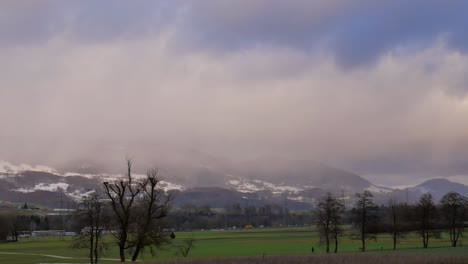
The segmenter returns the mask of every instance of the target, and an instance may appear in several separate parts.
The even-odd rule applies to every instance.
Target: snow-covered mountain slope
[[[375,185],[357,175],[320,164],[303,161],[277,161],[275,165],[268,166],[265,159],[245,166],[240,169],[232,168],[223,169],[219,166],[199,165],[191,167],[167,168],[160,169],[162,178],[159,186],[165,190],[180,190],[179,201],[192,202],[183,198],[188,198],[197,193],[207,192],[198,196],[205,197],[198,202],[207,202],[211,196],[213,201],[217,198],[209,193],[228,197],[252,197],[263,203],[276,201],[280,203],[285,200],[297,202],[298,208],[307,207],[302,204],[313,205],[321,197],[330,192],[345,199],[349,200],[348,204],[352,203],[354,193],[368,190],[374,193],[376,201],[380,203],[386,203],[391,198],[397,197],[401,201],[408,200],[413,203],[423,192],[431,192],[437,198],[451,190],[460,192],[464,195],[468,195],[468,186],[444,180],[432,180],[406,190],[394,190],[390,188]],[[0,200],[16,202],[35,202],[49,206],[56,206],[58,194],[63,192],[70,201],[78,201],[82,196],[102,187],[103,182],[118,180],[121,175],[98,173],[91,173],[98,170],[91,168],[81,172],[59,172],[55,169],[47,166],[33,166],[25,164],[17,165],[0,160]],[[133,174],[137,178],[145,178],[145,174]],[[186,191],[193,194],[184,195]],[[232,203],[240,202],[234,199]]]
[[[394,190],[391,188],[382,186],[378,186],[373,184],[369,187],[365,189],[373,193],[390,193]]]
[[[277,186],[288,186],[300,189],[306,189],[314,187],[321,188],[337,192],[345,191],[350,193],[359,192],[367,188],[373,187],[371,183],[360,176],[353,173],[331,167],[321,163],[308,160],[285,159],[276,157],[262,157],[256,159],[250,160],[239,165],[233,174],[237,175],[241,175],[246,178],[275,184]]]
[[[23,203],[24,202],[35,203],[54,207],[58,206],[58,201],[59,193],[65,194],[60,199],[68,200],[69,204],[80,200],[83,196],[100,189],[105,181],[114,181],[119,179],[122,175],[98,174],[60,173],[55,169],[47,166],[33,166],[25,164],[17,165],[8,162],[0,161],[0,201],[7,201]],[[168,181],[162,180],[159,184],[160,188],[166,191],[171,190],[183,190],[184,186]],[[145,175],[135,174],[135,178],[147,177]]]
[[[306,189],[314,188],[310,186],[305,186],[302,188],[291,186],[286,185],[281,183],[277,184],[260,180],[255,180],[244,178],[239,177],[235,177],[230,174],[226,182],[227,187],[234,189],[240,192],[248,192],[269,191],[274,194],[289,193],[297,193]]]
[[[162,169],[164,178],[159,185],[165,190],[182,190],[192,187],[219,187],[232,189],[241,193],[268,192],[274,195],[285,195],[296,200],[301,199],[299,193],[309,190],[328,190],[338,192],[345,190],[349,193],[366,189],[376,192],[390,192],[387,188],[375,186],[359,176],[319,164],[302,161],[272,161],[262,159],[242,165],[242,169],[232,168],[223,168],[217,165],[201,164],[186,168],[181,167],[177,168]],[[115,180],[122,176],[117,175],[100,173],[88,173],[96,170],[89,166],[84,171],[80,165],[80,172],[66,172],[60,173],[54,168],[39,165],[33,166],[25,164],[17,165],[8,162],[0,161],[0,178],[3,178],[13,185],[10,191],[26,194],[38,191],[46,191],[55,192],[62,191],[78,200],[80,193],[86,193],[101,186],[102,182]],[[144,174],[133,174],[137,178],[144,178]],[[177,173],[184,173],[183,177],[173,177]],[[271,167],[266,164],[277,164]],[[236,172],[235,176],[229,172]]]
[[[17,165],[4,161],[0,161],[0,178],[7,178],[24,177],[25,173],[35,173],[36,177],[40,177],[37,175],[43,175],[49,174],[52,176],[58,176],[64,178],[59,180],[67,182],[66,178],[75,179],[79,178],[90,179],[100,182],[118,180],[123,175],[107,174],[97,174],[73,172],[60,173],[54,168],[48,166],[40,165],[33,166],[25,164]],[[44,183],[38,183],[33,189],[28,189],[20,188],[24,192],[30,192],[36,190],[57,191],[57,188],[64,189],[68,188],[69,184],[59,182],[50,184]],[[178,184],[162,180],[161,179],[160,185],[165,190],[175,189],[180,190],[184,188],[184,187]],[[143,174],[132,174],[137,179],[147,177]],[[28,179],[33,181],[35,179]]]

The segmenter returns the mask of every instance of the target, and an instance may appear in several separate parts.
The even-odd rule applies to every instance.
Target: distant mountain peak
[[[468,186],[460,183],[451,181],[445,178],[435,178],[426,181],[414,187],[408,188],[409,191],[415,192],[420,194],[427,193],[431,193],[434,197],[437,200],[447,193],[452,191],[457,192],[465,196],[468,196]]]

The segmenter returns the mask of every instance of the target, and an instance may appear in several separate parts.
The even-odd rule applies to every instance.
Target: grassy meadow
[[[246,257],[254,259],[273,259],[279,256],[287,256],[308,257],[313,256],[324,257],[325,247],[319,243],[318,232],[305,228],[271,228],[243,230],[210,231],[176,232],[176,237],[172,242],[173,246],[167,246],[162,250],[157,251],[154,257],[148,252],[144,252],[141,258],[144,263],[167,262],[181,261],[180,257],[175,255],[176,249],[173,247],[188,237],[197,240],[188,258],[189,260],[202,261],[215,258],[220,259]],[[420,239],[414,234],[409,236],[398,244],[399,250],[393,252],[391,237],[386,234],[381,234],[376,241],[368,241],[368,253],[358,253],[360,242],[349,238],[350,231],[341,240],[339,250],[341,258],[346,257],[352,254],[364,255],[368,258],[377,257],[374,255],[390,255],[394,258],[405,256],[417,256],[450,257],[465,258],[468,264],[468,238],[461,242],[467,246],[455,248],[451,248],[447,237],[443,235],[442,239],[431,239],[429,249],[422,249]],[[22,264],[35,263],[86,263],[86,250],[71,249],[71,238],[27,238],[15,243],[8,243],[0,244],[0,263]],[[110,249],[103,257],[102,263],[114,263],[118,257],[116,245],[112,244],[112,237],[106,237],[110,245]],[[316,252],[311,253],[312,246]]]

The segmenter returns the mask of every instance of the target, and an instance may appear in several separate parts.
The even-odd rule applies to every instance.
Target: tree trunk
[[[326,233],[326,252],[328,255],[329,251],[330,243],[329,239],[329,235],[330,234]]]
[[[424,248],[428,248],[429,235],[429,231],[427,230],[425,231],[424,240]]]
[[[93,252],[94,238],[93,232],[94,227],[91,226],[91,232],[90,239],[89,244],[90,242],[89,250],[90,250],[89,254],[90,262],[92,264],[94,264]]]
[[[141,247],[140,245],[137,245],[135,249],[134,253],[132,257],[132,262],[135,262],[137,260]]]
[[[429,240],[430,236],[429,238],[429,232],[428,230],[426,237],[426,248],[428,248]]]
[[[127,229],[123,229],[120,231],[121,233],[119,237],[119,253],[121,262],[125,262],[126,260],[125,252],[125,248],[128,236],[127,233],[128,232]],[[123,225],[126,226],[128,225]]]
[[[423,248],[426,248],[426,236],[425,238],[426,234],[424,229],[422,232],[423,244]]]
[[[119,250],[120,260],[121,262],[125,262],[126,258],[125,260],[125,245],[121,243],[120,245],[119,243]]]
[[[335,248],[334,253],[337,253],[338,251],[338,237],[339,236],[335,235]]]
[[[95,236],[94,253],[94,260],[95,258],[94,263],[97,264],[98,262],[98,249],[100,232],[98,228],[96,228],[95,232]]]
[[[397,225],[397,218],[395,205],[392,205],[393,223],[393,250],[396,250],[397,240],[398,234]]]
[[[361,236],[362,246],[361,250],[363,253],[366,249],[366,245],[365,238],[366,240],[365,233],[366,217],[366,209],[363,209],[362,220],[361,218],[362,223],[361,230]]]

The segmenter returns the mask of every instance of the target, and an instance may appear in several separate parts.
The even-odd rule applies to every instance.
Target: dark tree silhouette
[[[456,192],[449,192],[443,196],[440,202],[440,207],[443,213],[443,216],[447,226],[450,237],[452,247],[456,247],[459,239],[463,234],[464,228],[465,223],[464,222],[468,203],[466,198],[462,196]]]
[[[426,193],[421,196],[419,201],[416,207],[420,223],[419,232],[423,242],[423,248],[428,248],[429,239],[432,235],[432,220],[434,216],[436,208],[433,199],[432,195],[430,193]]]
[[[158,246],[165,240],[165,235],[158,224],[158,220],[165,217],[167,214],[169,202],[174,198],[173,192],[167,194],[157,188],[159,182],[156,178],[157,174],[157,170],[149,170],[146,179],[136,180],[132,174],[132,160],[127,158],[127,173],[125,178],[113,183],[105,182],[104,185],[106,194],[110,201],[117,223],[117,231],[114,235],[118,241],[119,251],[121,262],[125,262],[126,258],[125,253],[127,250],[132,252],[132,261],[136,261],[142,249],[145,247],[153,245]]]
[[[357,212],[357,221],[359,225],[360,229],[360,239],[362,243],[361,251],[365,252],[366,248],[366,240],[371,239],[376,237],[368,231],[369,210],[376,207],[373,201],[373,196],[371,192],[366,190],[362,193],[356,193],[355,195],[357,199],[354,210]]]
[[[157,188],[159,181],[157,178],[158,170],[156,169],[150,169],[147,173],[147,179],[143,182],[142,197],[138,200],[136,214],[136,218],[134,222],[133,234],[129,241],[134,247],[132,258],[132,261],[136,261],[142,248],[154,246],[158,247],[167,242],[167,234],[162,232],[159,220],[167,216],[169,203],[174,199],[174,193],[172,192],[166,194],[163,190]]]
[[[118,231],[114,235],[118,241],[119,253],[121,262],[125,262],[126,258],[125,254],[125,250],[129,249],[128,241],[130,218],[133,212],[135,200],[144,187],[140,184],[136,183],[135,184],[131,173],[132,169],[132,160],[127,158],[127,172],[126,179],[122,179],[113,183],[104,182],[105,192],[107,196],[111,201],[111,205],[116,218]]]
[[[89,252],[90,263],[93,264],[97,263],[101,254],[106,248],[106,247],[102,239],[102,233],[106,228],[105,223],[109,221],[108,217],[105,213],[104,205],[97,193],[94,193],[89,196],[83,198],[76,216],[82,228],[79,236],[75,238],[73,246],[77,248],[87,248]]]
[[[343,231],[341,227],[342,223],[342,220],[345,209],[344,203],[339,199],[335,197],[335,200],[331,216],[332,222],[332,236],[335,243],[334,253],[338,253],[339,236],[340,236]]]
[[[341,228],[340,228],[342,216],[344,210],[344,206],[341,200],[335,197],[331,193],[327,193],[327,195],[321,198],[318,204],[317,219],[317,227],[319,228],[321,237],[325,240],[326,248],[326,252],[329,253],[330,251],[330,245],[331,241],[335,241],[335,247],[334,252],[337,253],[338,247],[339,236],[341,233]]]
[[[395,198],[393,198],[389,201],[388,208],[389,215],[391,219],[390,233],[392,237],[393,245],[393,250],[397,250],[397,244],[399,240],[405,237],[407,233],[403,227],[404,220],[403,215],[404,217],[404,210],[406,207],[406,205],[400,204],[397,203]]]

